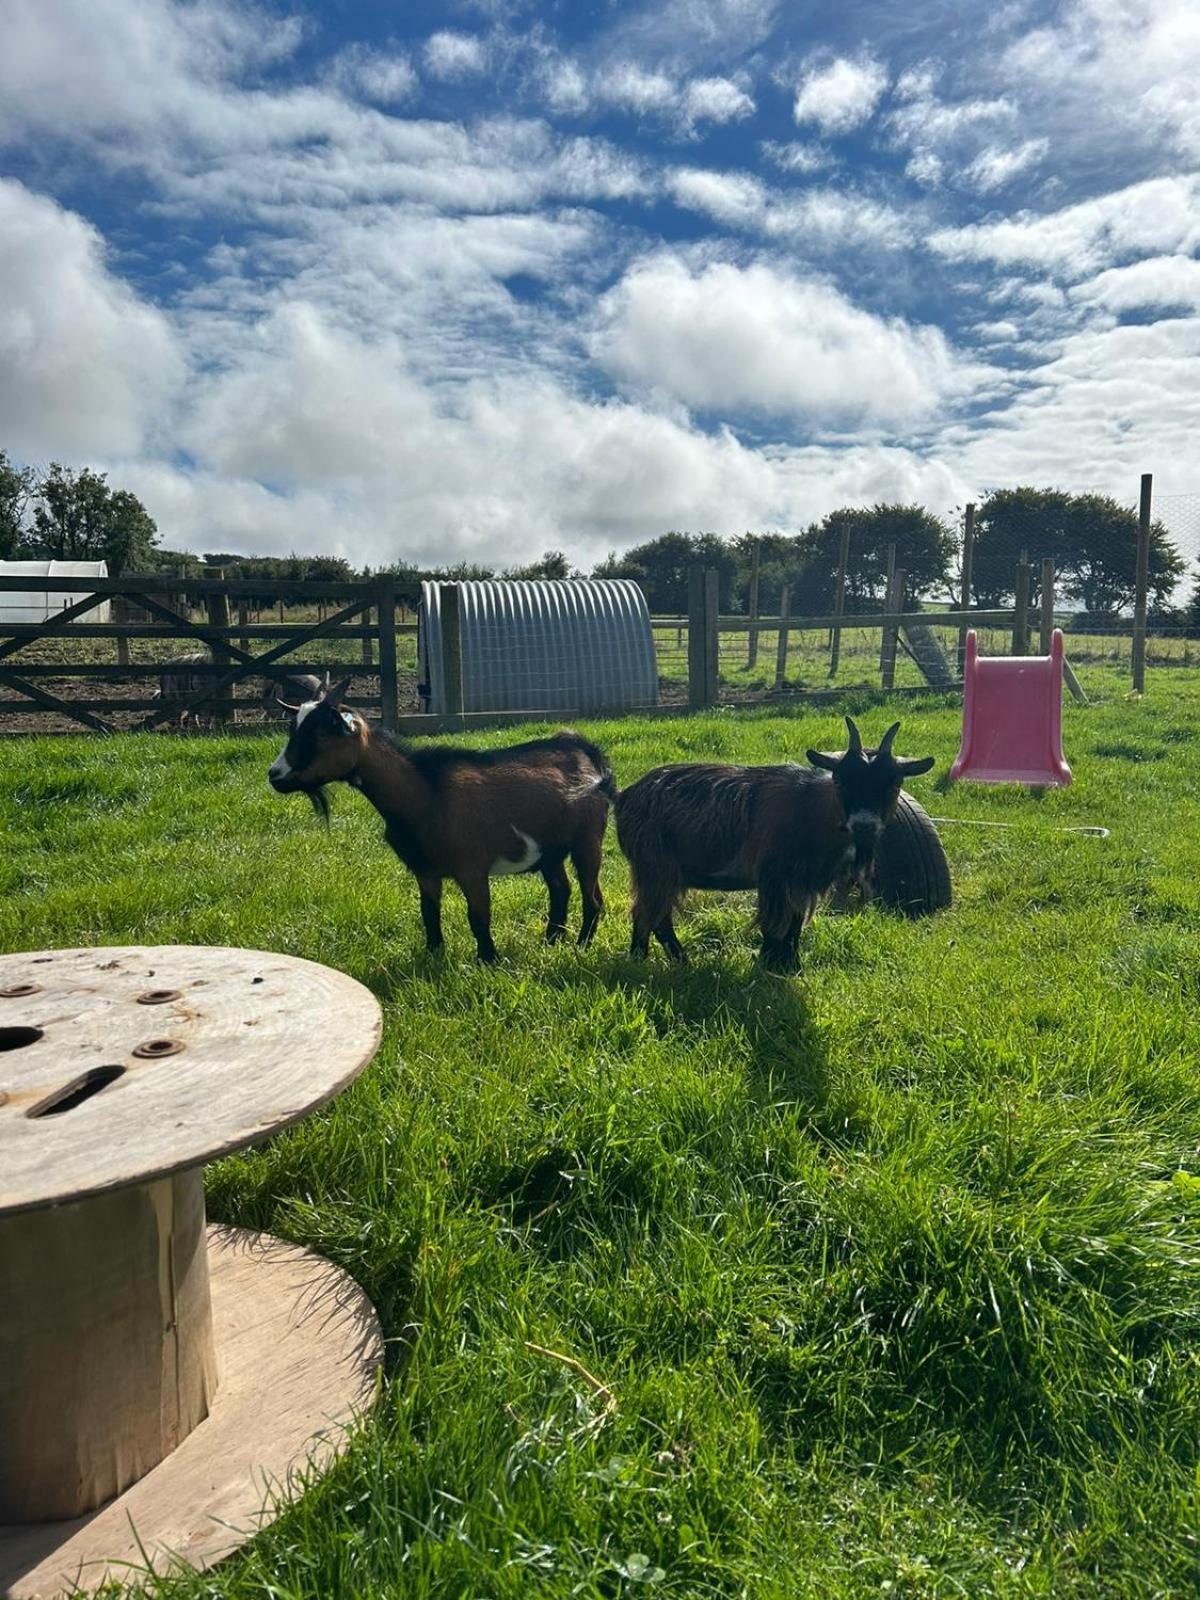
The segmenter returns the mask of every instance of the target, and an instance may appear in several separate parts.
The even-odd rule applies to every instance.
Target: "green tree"
[[[35,476],[31,468],[14,466],[4,450],[0,449],[0,559],[13,559],[22,554],[26,537],[29,510],[35,488]]]
[[[563,552],[556,550],[547,550],[539,560],[529,564],[505,569],[503,575],[506,579],[527,581],[546,580],[566,580],[574,576],[568,559]]]
[[[138,498],[127,490],[111,491],[105,477],[86,468],[77,472],[53,462],[43,479],[37,484],[32,529],[26,541],[30,553],[63,560],[105,560],[111,576],[147,567],[158,537],[156,524]]]
[[[682,616],[688,609],[689,568],[697,564],[717,569],[719,577],[719,605],[724,612],[730,608],[738,569],[738,558],[733,546],[713,533],[693,535],[678,531],[672,531],[620,555],[611,554],[594,569],[593,575],[602,578],[632,578],[642,586],[651,613]]]
[[[956,535],[939,519],[922,506],[882,503],[867,509],[839,508],[809,528],[802,538],[806,553],[803,605],[818,611],[829,611],[834,603],[838,560],[844,532],[849,534],[846,573],[845,603],[847,612],[881,609],[886,598],[889,545],[896,545],[896,566],[905,572],[905,604],[911,606],[922,596],[947,583],[957,547]]]
[[[1091,613],[1111,614],[1131,605],[1135,596],[1138,523],[1137,513],[1108,496],[1021,487],[995,492],[982,502],[977,515],[972,587],[977,602],[985,606],[1006,604],[1013,597],[1016,565],[1023,551],[1033,566],[1034,599],[1043,559],[1054,561],[1058,593]],[[1164,607],[1186,567],[1164,527],[1157,521],[1151,524],[1147,588],[1151,607]]]

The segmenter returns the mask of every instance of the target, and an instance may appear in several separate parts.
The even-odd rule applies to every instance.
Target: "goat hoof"
[[[477,953],[479,961],[485,964],[492,965],[496,964],[499,959],[498,951],[493,947],[489,949],[479,949]]]
[[[564,927],[556,925],[548,928],[546,932],[546,942],[551,945],[558,943],[565,939],[567,930]]]

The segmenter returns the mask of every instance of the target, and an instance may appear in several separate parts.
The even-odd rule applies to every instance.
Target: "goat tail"
[[[620,794],[614,775],[610,768],[605,765],[596,785],[597,789],[614,805],[618,801]]]

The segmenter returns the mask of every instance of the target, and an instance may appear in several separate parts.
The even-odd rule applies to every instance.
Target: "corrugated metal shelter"
[[[18,592],[0,590],[0,622],[19,623],[38,623],[47,621],[90,594],[86,579],[108,577],[105,561],[37,560],[0,560],[0,577],[46,578],[45,590]],[[111,605],[107,597],[81,616],[80,621],[108,623],[111,619]]]
[[[466,581],[458,584],[464,711],[549,711],[594,712],[657,704],[658,673],[650,617],[641,589],[630,580],[574,580],[566,581]],[[418,655],[422,709],[439,715],[447,709],[443,675],[440,583],[424,582],[419,626]]]

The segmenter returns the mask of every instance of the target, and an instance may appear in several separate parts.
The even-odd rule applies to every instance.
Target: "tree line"
[[[792,613],[824,614],[833,610],[840,559],[845,552],[844,595],[848,614],[884,608],[890,551],[905,574],[905,607],[924,601],[958,602],[962,539],[961,521],[940,518],[919,505],[880,503],[868,508],[839,508],[797,533],[760,532],[727,539],[711,533],[667,532],[620,554],[614,552],[593,568],[592,576],[637,580],[654,615],[678,615],[687,611],[688,569],[697,562],[717,570],[722,612],[747,612],[756,562],[759,606],[763,615],[777,611],[786,586]],[[263,579],[263,604],[272,603],[271,580],[351,580],[389,572],[404,586],[430,579],[562,579],[583,576],[558,549],[525,566],[502,568],[473,564],[427,567],[404,561],[358,569],[336,556],[255,556],[219,551],[199,555],[162,548],[156,522],[135,494],[109,485],[105,474],[53,463],[42,473],[17,465],[0,449],[0,558],[105,560],[110,573],[167,572],[195,578],[219,569],[229,578]],[[1032,564],[1032,599],[1036,602],[1042,560],[1054,561],[1057,597],[1090,616],[1109,617],[1132,606],[1135,590],[1137,516],[1110,496],[1021,487],[990,492],[976,507],[971,600],[989,609],[1011,604],[1018,561],[1023,553]],[[1200,577],[1187,607],[1172,612],[1170,599],[1187,566],[1161,522],[1151,527],[1148,582],[1150,606],[1160,619],[1200,627]]]

